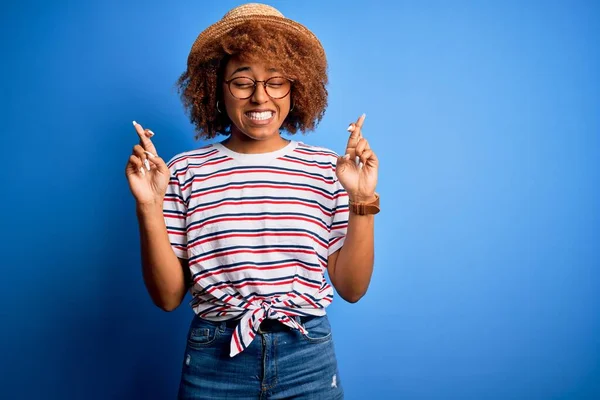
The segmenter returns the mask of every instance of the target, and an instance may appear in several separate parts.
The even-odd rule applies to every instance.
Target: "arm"
[[[181,304],[190,286],[191,278],[186,259],[177,258],[171,246],[168,235],[163,214],[162,204],[157,205],[138,205],[137,208],[140,236],[142,267],[143,277],[146,288],[155,305],[166,311],[172,311]]]
[[[351,303],[357,302],[366,293],[372,276],[374,260],[374,215],[358,215],[350,210],[345,240],[342,248],[328,257],[328,270],[331,282],[342,298]],[[362,127],[365,117],[364,113],[355,123],[350,124],[348,129],[351,133],[346,148],[346,155],[338,158],[336,166],[336,174],[340,183],[348,193],[350,201],[369,203],[375,199],[375,188],[377,183],[378,167],[378,159],[361,132]],[[356,158],[361,162],[358,164]]]
[[[329,256],[328,261],[328,271],[332,284],[343,299],[353,304],[365,295],[372,277],[374,258],[374,215],[357,215],[350,212],[346,237],[342,248]]]
[[[171,173],[167,165],[157,154],[156,149],[150,138],[153,134],[149,129],[144,130],[141,125],[134,121],[133,124],[140,140],[139,144],[135,145],[125,170],[129,185],[136,202],[136,208],[139,227],[143,278],[146,287],[155,305],[166,311],[171,311],[180,305],[190,285],[191,278],[187,265],[187,260],[178,259],[171,245],[167,230],[163,208]]]

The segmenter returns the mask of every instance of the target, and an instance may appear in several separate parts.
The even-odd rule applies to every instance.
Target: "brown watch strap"
[[[380,210],[380,200],[379,195],[375,192],[375,200],[369,203],[363,202],[357,202],[349,201],[350,210],[355,214],[360,215],[377,214]]]

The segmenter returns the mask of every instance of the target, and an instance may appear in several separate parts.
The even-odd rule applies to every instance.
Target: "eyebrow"
[[[230,76],[230,78],[234,75],[239,72],[242,72],[251,71],[251,70],[250,66],[244,66],[237,68]],[[277,72],[279,71],[275,68],[270,68],[266,71],[271,72]]]

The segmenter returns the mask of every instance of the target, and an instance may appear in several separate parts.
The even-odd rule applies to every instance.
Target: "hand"
[[[367,141],[362,135],[361,131],[365,117],[364,113],[355,123],[351,123],[348,129],[351,133],[346,148],[345,155],[338,158],[336,170],[336,174],[341,184],[348,193],[350,200],[357,202],[369,202],[375,199],[375,190],[377,182],[378,172],[378,160],[374,152],[371,150]],[[355,162],[358,156],[359,163]]]
[[[131,191],[138,205],[162,205],[166,191],[170,178],[170,172],[166,164],[157,154],[156,150],[150,138],[154,133],[148,129],[143,130],[142,126],[134,121],[133,123],[140,140],[139,144],[135,145],[131,155],[126,166],[125,173],[128,180]]]

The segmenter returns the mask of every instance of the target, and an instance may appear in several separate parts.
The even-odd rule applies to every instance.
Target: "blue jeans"
[[[304,325],[308,332],[306,336],[296,329],[289,329],[275,320],[277,327],[271,331],[258,333],[246,350],[234,357],[229,356],[231,336],[234,330],[224,322],[212,322],[195,316],[191,324],[188,335],[179,390],[179,399],[321,399],[343,399],[343,391],[337,365],[329,320],[326,315],[307,320]]]

